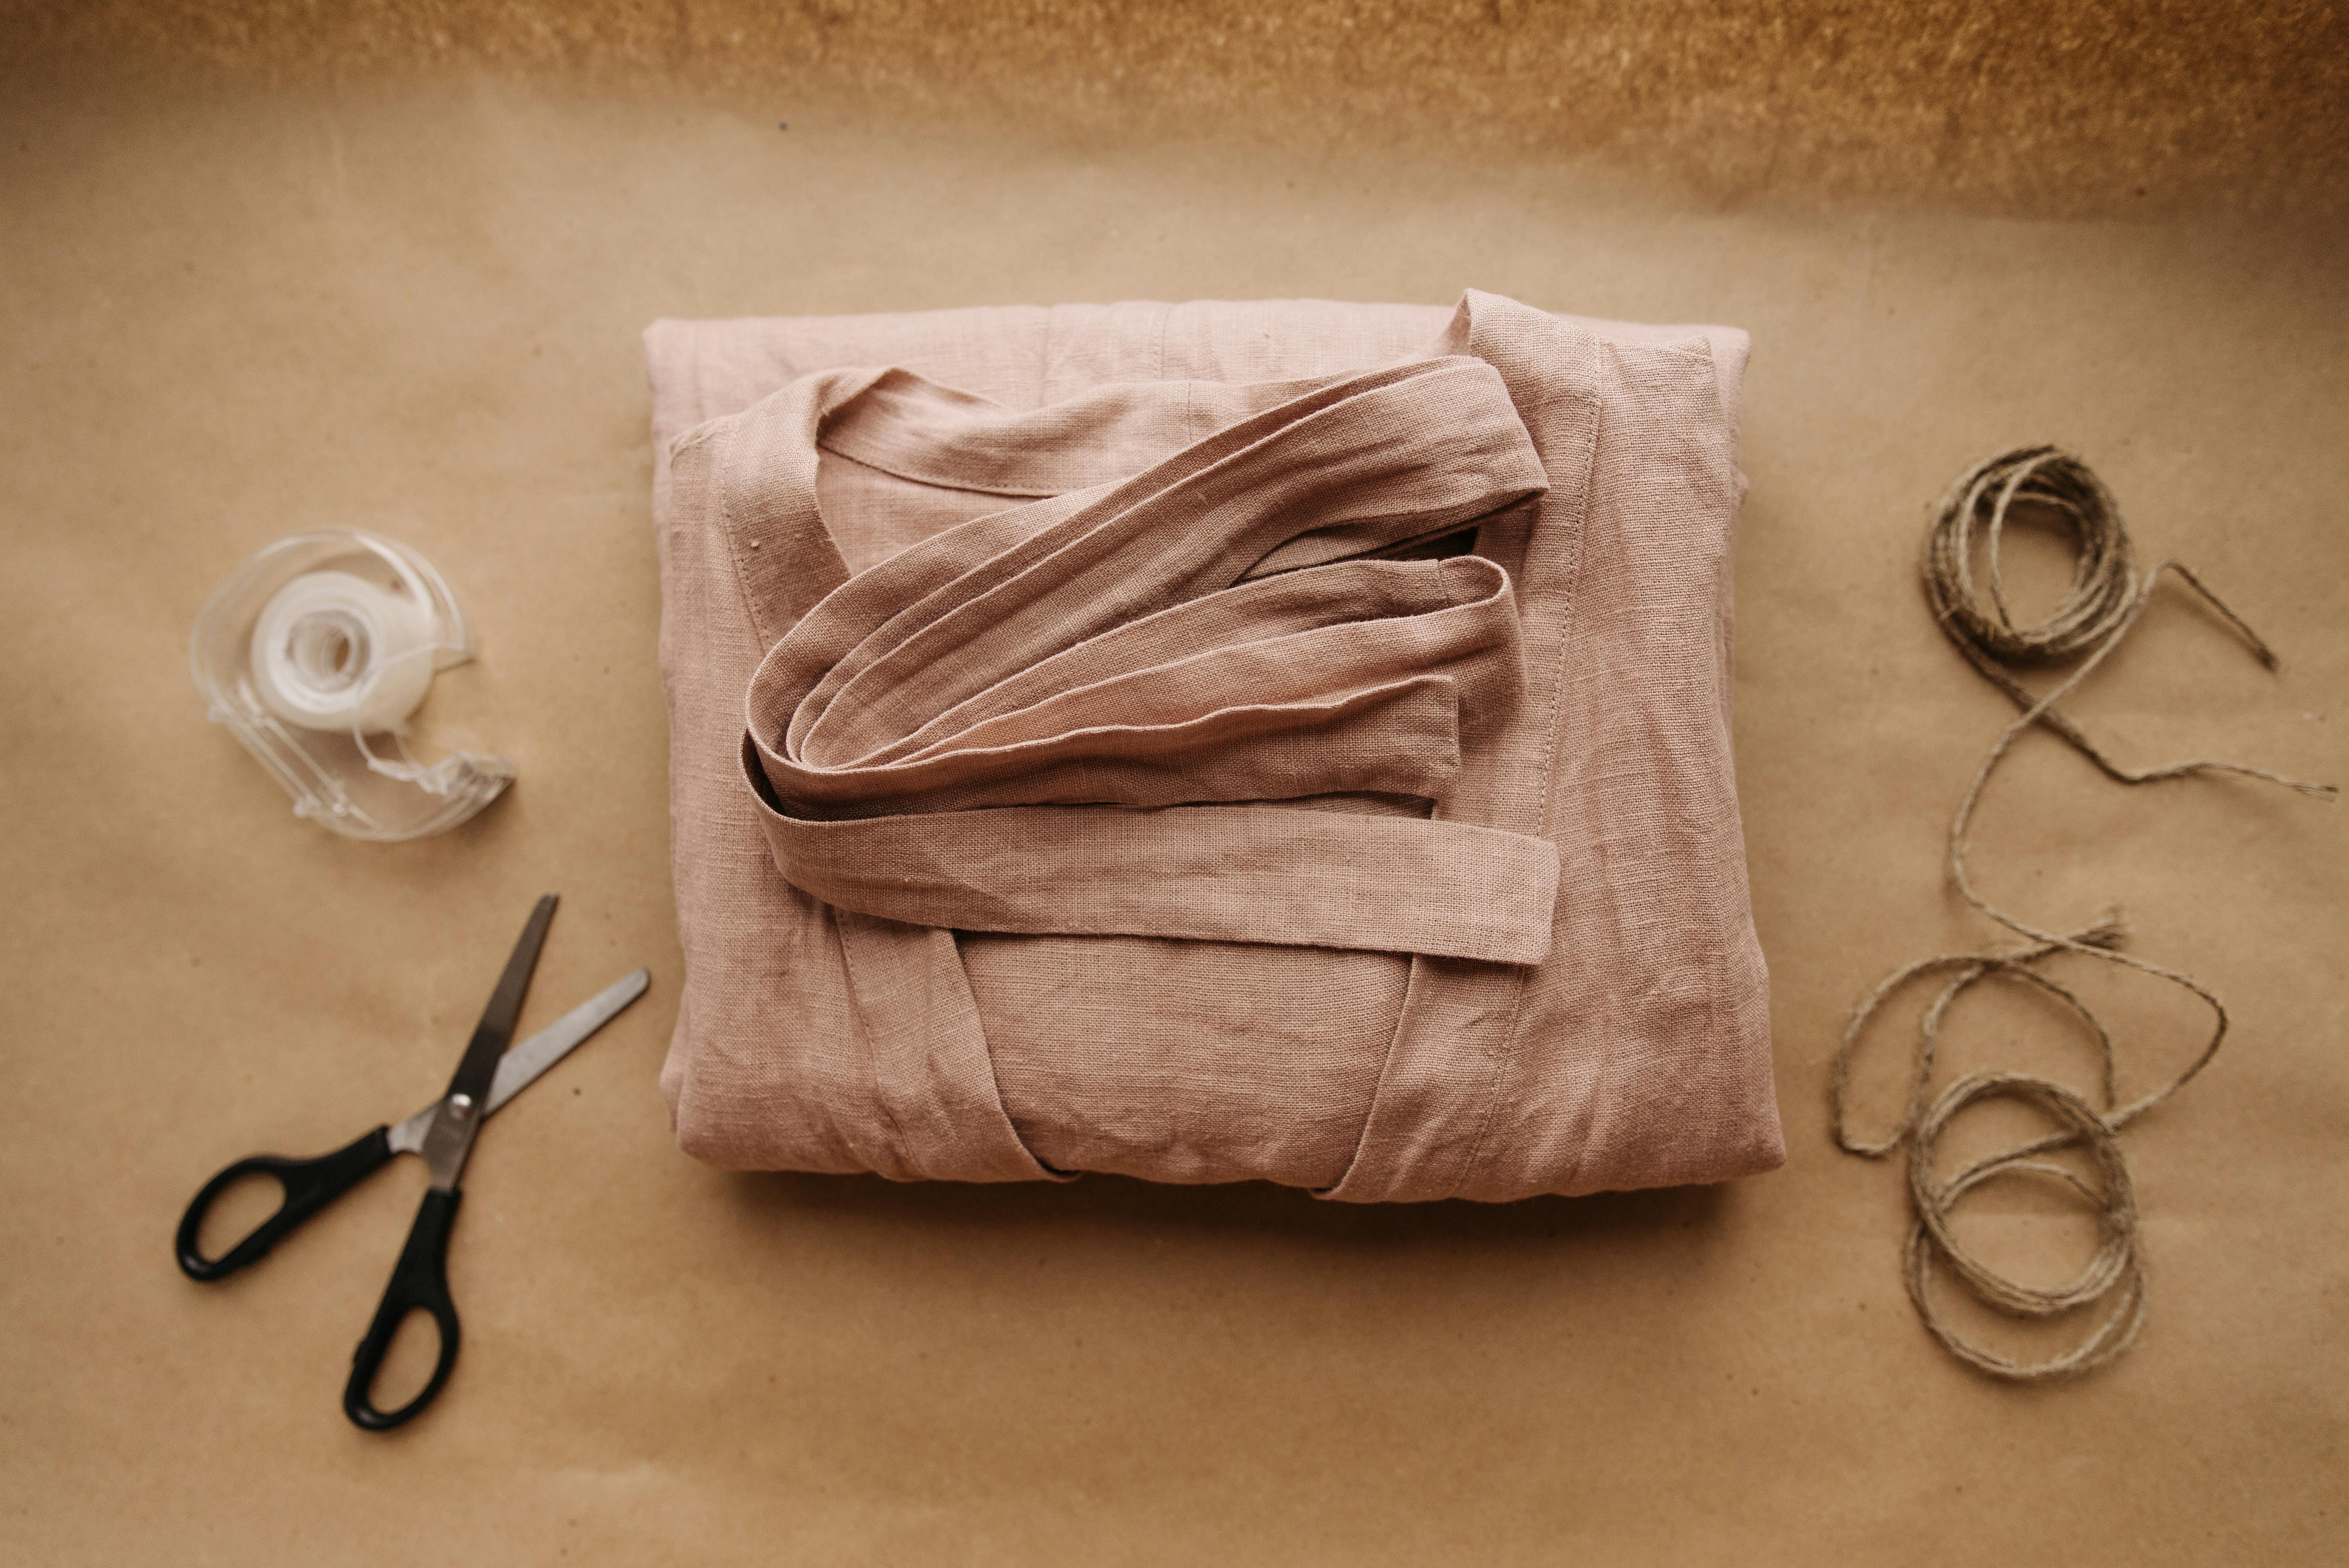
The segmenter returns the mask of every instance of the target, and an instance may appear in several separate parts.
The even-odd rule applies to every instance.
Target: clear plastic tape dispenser
[[[392,842],[441,832],[471,818],[499,795],[514,776],[513,765],[502,757],[459,750],[428,766],[409,751],[404,729],[438,671],[470,660],[474,653],[461,612],[440,573],[412,549],[363,531],[336,531],[292,535],[264,547],[204,605],[190,642],[191,668],[212,720],[225,724],[295,798],[295,812],[352,838]]]

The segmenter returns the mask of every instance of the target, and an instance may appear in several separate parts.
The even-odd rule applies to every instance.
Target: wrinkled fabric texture
[[[1729,568],[1743,334],[1580,322],[1474,292],[1454,310],[1297,302],[955,311],[901,316],[657,323],[650,330],[678,902],[688,981],[663,1084],[683,1146],[715,1164],[994,1181],[1109,1171],[1174,1182],[1267,1178],[1346,1200],[1489,1199],[1716,1180],[1775,1167],[1784,1158],[1769,1071],[1765,975],[1751,925],[1729,749]]]

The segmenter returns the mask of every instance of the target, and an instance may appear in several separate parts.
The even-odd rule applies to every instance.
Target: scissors
[[[348,1418],[366,1430],[388,1431],[416,1416],[439,1395],[453,1367],[459,1345],[459,1323],[447,1285],[444,1262],[460,1195],[458,1181],[481,1123],[645,992],[649,977],[640,967],[511,1051],[507,1049],[558,899],[551,893],[538,901],[445,1094],[395,1126],[381,1125],[333,1153],[306,1161],[263,1155],[236,1161],[212,1178],[194,1197],[177,1229],[176,1253],[181,1269],[196,1281],[214,1283],[257,1261],[290,1232],[400,1152],[419,1154],[431,1181],[373,1321],[357,1348],[342,1403]],[[373,1383],[398,1326],[416,1310],[429,1313],[439,1329],[438,1362],[426,1387],[405,1406],[385,1412],[371,1403]],[[283,1203],[271,1217],[216,1260],[202,1256],[198,1237],[208,1209],[231,1183],[254,1173],[275,1178],[285,1191]]]

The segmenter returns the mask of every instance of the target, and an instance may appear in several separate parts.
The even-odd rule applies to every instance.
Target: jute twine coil
[[[1969,785],[1949,830],[1949,867],[1956,888],[1975,909],[2024,940],[2009,951],[1935,955],[1894,970],[1857,1006],[1830,1068],[1831,1124],[1837,1145],[1852,1154],[1881,1159],[1907,1141],[1909,1191],[1916,1216],[1906,1250],[1906,1287],[1924,1325],[1953,1356],[1992,1376],[2027,1382],[2078,1376],[2118,1357],[2134,1343],[2147,1310],[2136,1201],[2118,1131],[2176,1093],[2210,1063],[2228,1030],[2228,1014],[2217,996],[2187,975],[2120,951],[2127,928],[2117,911],[2069,934],[2043,930],[1992,904],[1973,888],[1967,864],[1969,829],[1992,774],[2033,725],[2051,729],[2116,781],[2133,785],[2206,774],[2238,774],[2330,800],[2336,790],[2243,765],[2199,758],[2137,771],[2116,764],[2056,707],[2118,646],[2147,606],[2161,575],[2173,572],[2213,608],[2271,670],[2279,665],[2273,651],[2187,567],[2168,559],[2140,574],[2117,503],[2085,463],[2050,446],[2011,450],[1969,469],[1939,502],[1923,556],[1923,585],[1938,622],[1961,655],[2022,710],[1998,738]],[[2020,1072],[1982,1072],[1959,1079],[1927,1105],[1940,1026],[1951,1004],[1971,986],[1992,975],[2033,986],[2075,1013],[2098,1045],[2103,1109],[2060,1083]],[[2113,1037],[2079,995],[2034,966],[2065,952],[2142,972],[2184,988],[2209,1006],[2210,1036],[2184,1070],[2148,1095],[2120,1104]],[[2000,1273],[1961,1244],[1950,1223],[1953,1208],[1978,1186],[2009,1174],[2062,1183],[2096,1211],[2100,1243],[2077,1276],[2054,1288],[2033,1287]],[[1905,1110],[1888,1136],[1870,1141],[1853,1135],[1847,1118],[1850,1065],[1870,1019],[1894,991],[1928,972],[1949,976],[1921,1016]],[[2044,509],[2070,531],[2078,556],[2066,598],[2044,622],[2018,628],[2004,597],[1999,567],[2001,533],[2016,505]],[[1961,1337],[1943,1315],[1933,1288],[1936,1273],[1950,1272],[1982,1302],[2017,1318],[2044,1318],[2112,1301],[2086,1339],[2045,1362],[2021,1363]],[[1945,1178],[1935,1171],[1940,1136],[1968,1107],[2002,1098],[2033,1104],[2058,1124],[2058,1130],[1974,1161]],[[2078,660],[2076,666],[2043,696],[2033,696],[2011,671]],[[2085,1148],[2095,1181],[2041,1156],[2076,1145]],[[1984,547],[1988,581],[1978,586],[1971,562],[1978,541]]]

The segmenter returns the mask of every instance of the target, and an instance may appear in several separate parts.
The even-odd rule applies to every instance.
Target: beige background
[[[1900,1294],[1899,1172],[1837,1155],[1825,1136],[1824,1065],[1847,1003],[1890,965],[1987,938],[1941,886],[1945,819],[2003,713],[1932,630],[1913,582],[1924,507],[1967,461],[2010,442],[2062,440],[2112,482],[2147,552],[2187,558],[2285,653],[2270,677],[2183,600],[2166,600],[2080,707],[2128,756],[2220,755],[2348,780],[2343,229],[2329,207],[2261,201],[2124,219],[2075,191],[2015,204],[1911,187],[1833,206],[1791,176],[1744,193],[1587,162],[1317,139],[1084,134],[1003,114],[910,119],[858,97],[517,84],[511,75],[158,77],[75,69],[16,73],[1,106],[0,769],[9,1136],[0,1147],[0,1553],[26,1562],[778,1562],[2318,1561],[2343,1553],[2349,1354],[2340,810],[2225,783],[2123,792],[2048,742],[2028,744],[1986,809],[1979,865],[1992,892],[2055,922],[2125,903],[2147,955],[2188,965],[2234,1006],[2238,1030],[2210,1074],[2129,1134],[2153,1272],[2153,1317],[2136,1353],[2082,1385],[2022,1391],[1973,1377],[1931,1346]],[[655,315],[836,312],[1008,302],[1289,294],[1445,302],[1468,284],[1590,315],[1727,321],[1754,332],[1739,592],[1738,760],[1791,1155],[1785,1171],[1722,1189],[1484,1207],[1349,1210],[1265,1187],[965,1189],[706,1171],[675,1153],[654,1084],[676,998],[640,326]],[[357,523],[412,541],[449,574],[481,628],[482,659],[438,684],[427,719],[512,755],[521,783],[468,828],[408,847],[350,844],[307,825],[194,697],[184,638],[202,600],[255,547],[296,528]],[[533,1027],[636,963],[654,992],[495,1123],[472,1164],[450,1265],[467,1347],[440,1405],[388,1439],[350,1429],[336,1395],[422,1183],[404,1161],[227,1286],[181,1279],[166,1243],[193,1187],[234,1155],[324,1150],[438,1089],[533,894],[565,894],[525,1024]],[[2029,1065],[2087,1081],[2080,1040],[2030,1007],[1986,997],[1960,1011],[1951,1066]],[[2085,1254],[2082,1223],[2028,1191],[1986,1196],[1969,1233],[2043,1280]],[[2167,995],[2107,985],[2137,1088],[2186,1058],[2200,1020]],[[1870,1108],[1890,1104],[1899,1038],[1869,1060]]]

